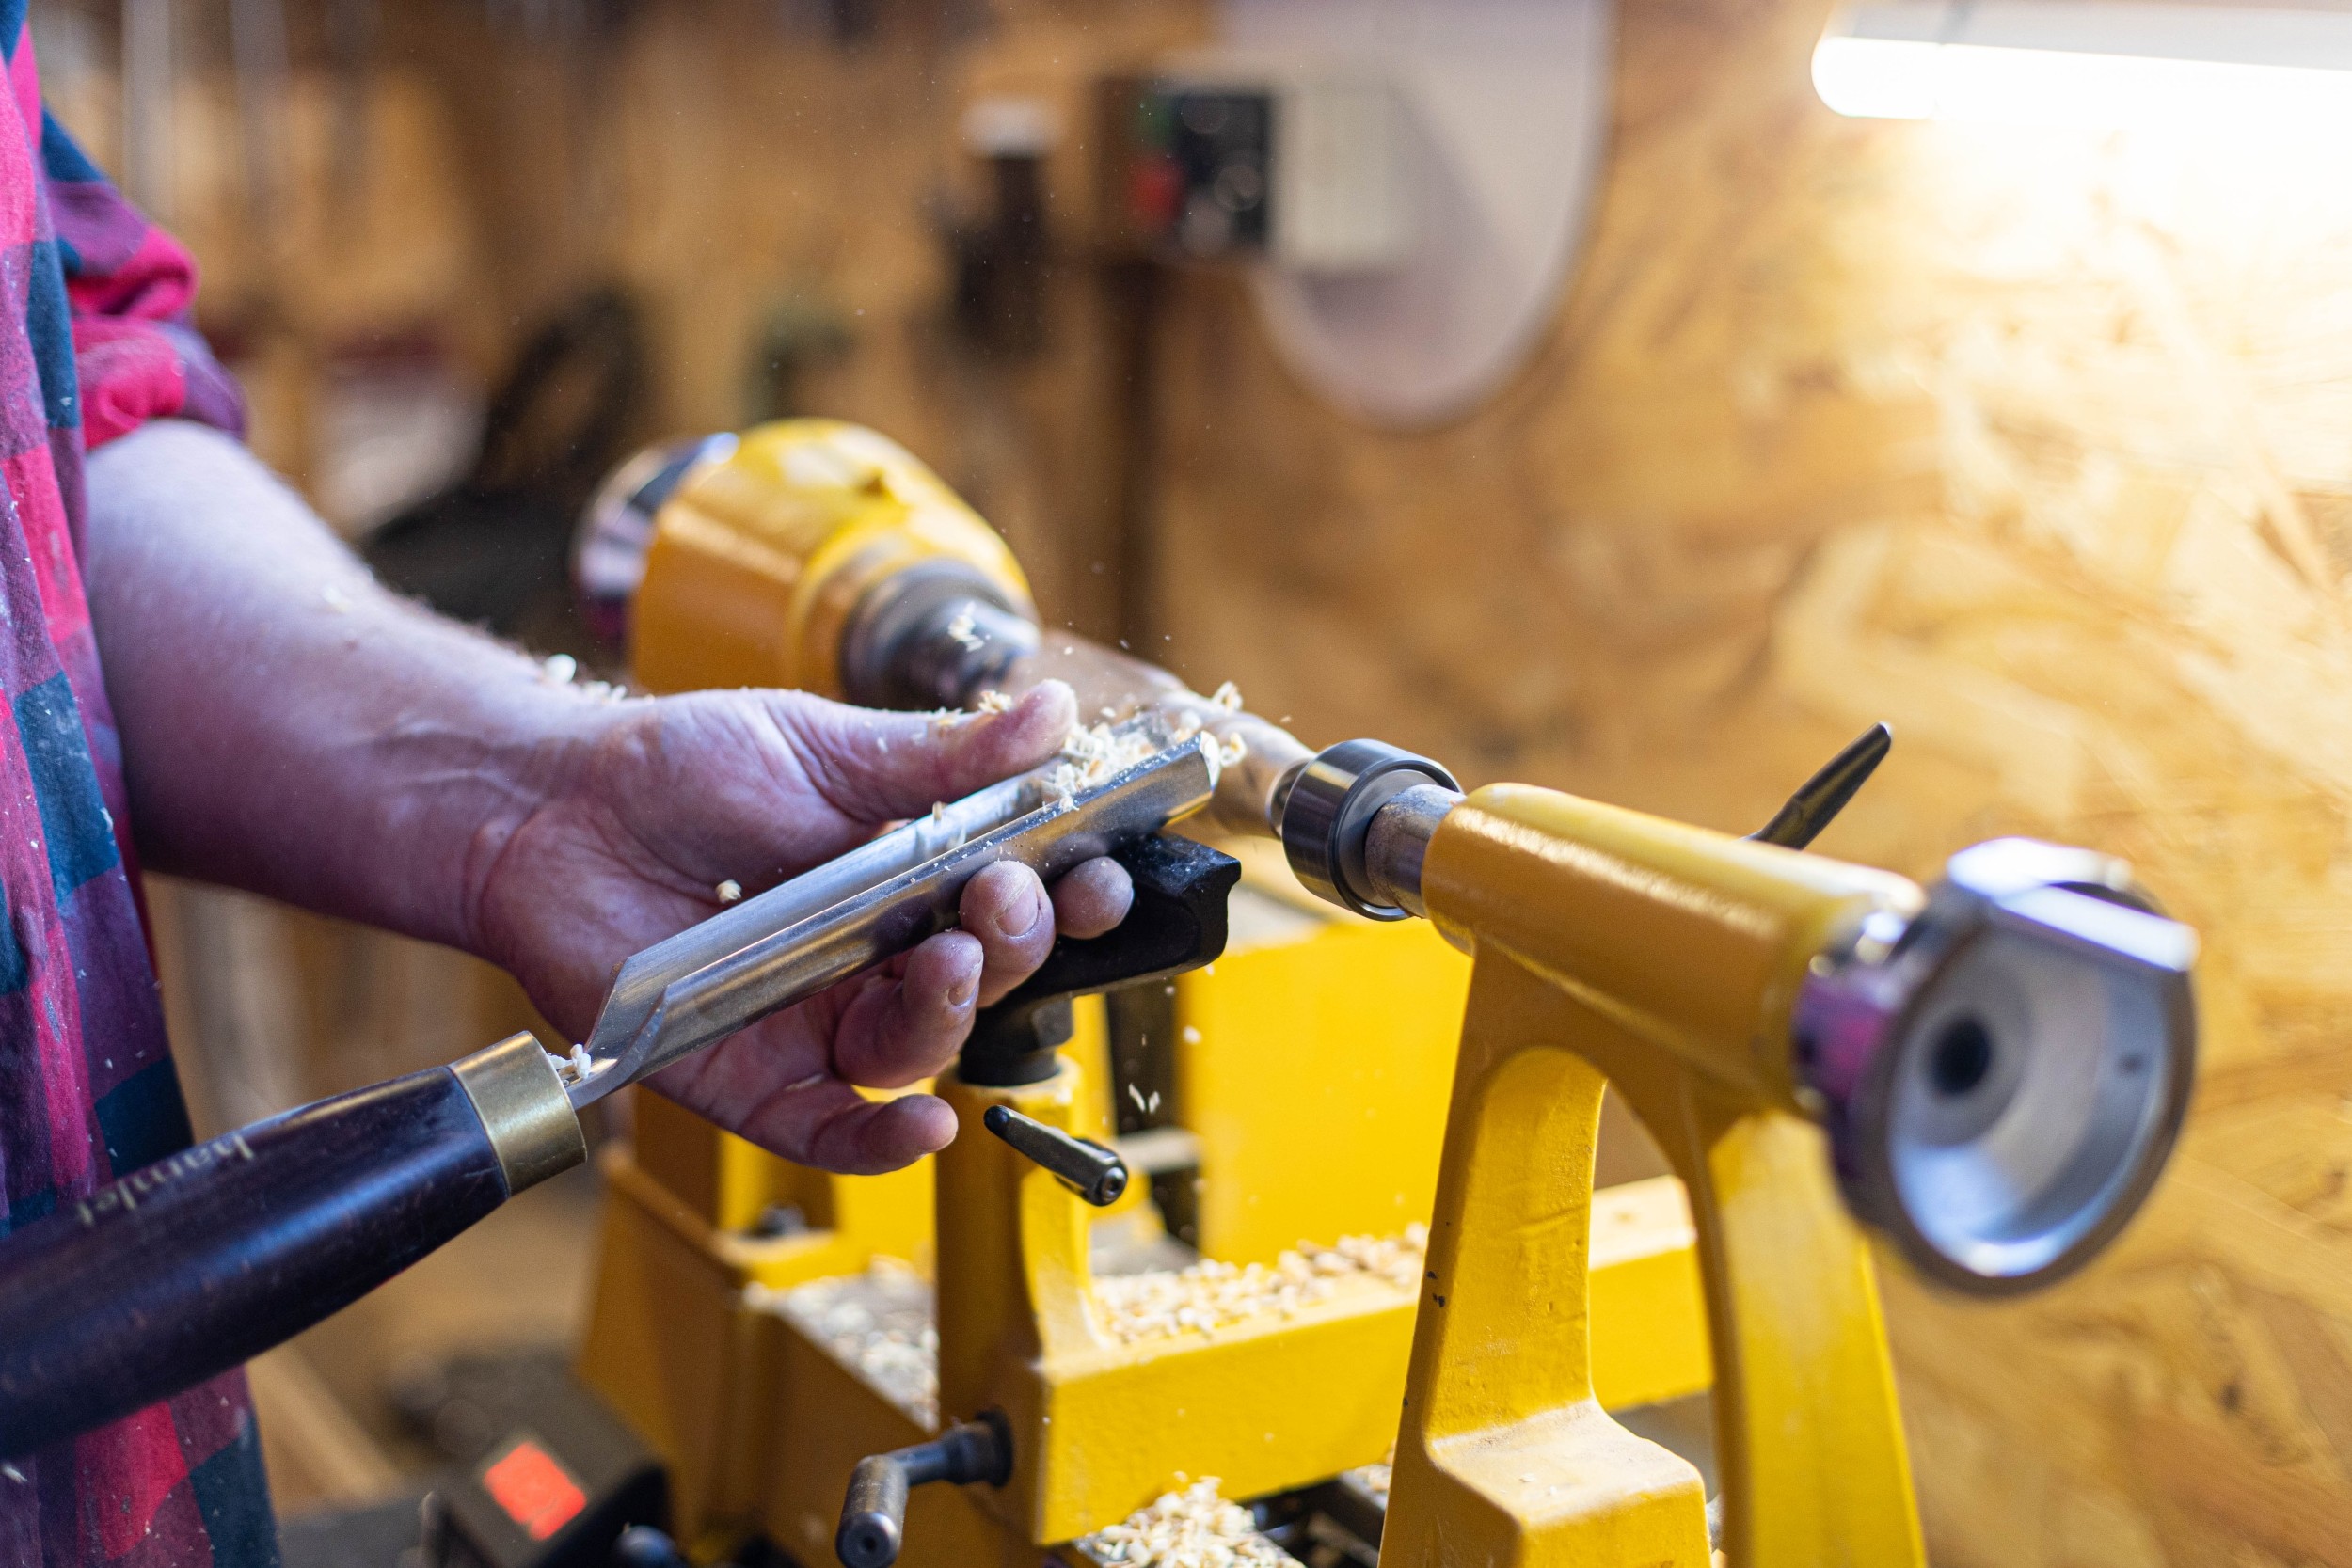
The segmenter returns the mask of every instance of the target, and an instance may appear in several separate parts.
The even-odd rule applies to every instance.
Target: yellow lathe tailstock
[[[1658,1138],[1692,1197],[1714,1347],[1717,1443],[1732,1560],[1754,1565],[1918,1564],[1923,1555],[1871,1265],[1860,1232],[1841,1208],[1819,1132],[1798,1117],[1786,1064],[1757,1043],[1786,1034],[1785,1011],[1810,959],[1868,912],[1915,909],[1917,891],[1895,877],[1733,839],[1545,791],[1498,785],[1454,810],[1428,847],[1422,894],[1438,927],[1476,955],[1433,1230],[1430,1282],[1416,1337],[1383,1561],[1707,1563],[1709,1544],[1697,1475],[1608,1419],[1593,1401],[1584,1317],[1593,1142],[1604,1084],[1614,1085]]]
[[[1586,1334],[1593,1141],[1604,1083],[1616,1086],[1657,1137],[1690,1193],[1709,1318],[1726,1556],[1742,1568],[1881,1568],[1923,1560],[1905,1451],[1868,1251],[1847,1209],[1863,1215],[1943,1284],[1993,1295],[2029,1289],[2081,1264],[2122,1227],[2152,1185],[2177,1134],[2193,1069],[2192,932],[2152,912],[2119,862],[2080,850],[2008,839],[1964,850],[1931,892],[1900,878],[1525,785],[1493,785],[1463,799],[1391,748],[1354,741],[1327,751],[1291,784],[1284,840],[1302,879],[1349,904],[1424,912],[1474,963],[1381,1555],[1382,1564],[1705,1564],[1708,1542],[1696,1474],[1608,1419],[1594,1399]]]

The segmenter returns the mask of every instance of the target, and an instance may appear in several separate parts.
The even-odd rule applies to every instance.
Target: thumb
[[[1070,688],[1057,679],[1033,687],[1005,710],[973,714],[903,714],[859,708],[799,694],[780,693],[773,700],[775,720],[803,767],[812,786],[834,809],[856,820],[878,821],[912,816],[1044,762],[1062,747],[1076,721],[1076,702]]]

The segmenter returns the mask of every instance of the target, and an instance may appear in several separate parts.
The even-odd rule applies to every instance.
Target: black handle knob
[[[834,1543],[836,1555],[845,1568],[892,1568],[903,1541],[905,1510],[911,1487],[933,1482],[1006,1484],[1012,1471],[1012,1453],[1009,1424],[1000,1412],[988,1411],[975,1420],[949,1429],[931,1441],[858,1461],[848,1490]]]
[[[1089,1203],[1097,1207],[1107,1207],[1124,1194],[1131,1176],[1122,1159],[1115,1151],[1090,1140],[1078,1138],[1001,1104],[990,1106],[983,1116],[984,1128],[1021,1153],[1058,1177]]]

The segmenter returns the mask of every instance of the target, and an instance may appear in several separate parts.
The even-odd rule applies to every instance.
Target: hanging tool
[[[1086,860],[1134,843],[1206,804],[1216,784],[1215,745],[1197,736],[1159,751],[1089,790],[1063,794],[1051,766],[972,795],[639,954],[622,966],[588,1041],[560,1062],[525,1033],[455,1063],[318,1102],[228,1133],[123,1178],[0,1240],[0,1456],[14,1456],[117,1418],[239,1363],[315,1323],[472,1225],[513,1195],[585,1159],[578,1109],[953,926],[962,886],[988,864],[1016,861],[1049,880]]]

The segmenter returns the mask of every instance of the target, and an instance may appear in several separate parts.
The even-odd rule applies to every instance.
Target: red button
[[[581,1488],[554,1457],[530,1438],[523,1438],[482,1473],[483,1484],[499,1506],[534,1541],[546,1541],[583,1510],[587,1499]]]

